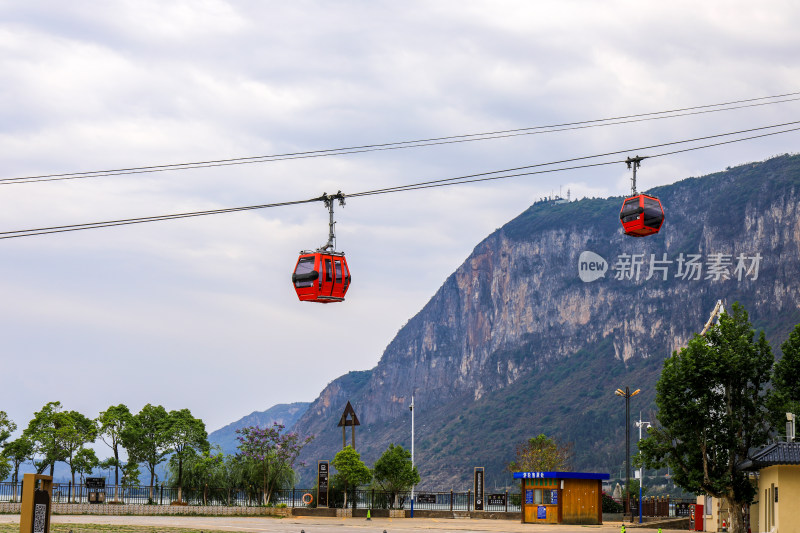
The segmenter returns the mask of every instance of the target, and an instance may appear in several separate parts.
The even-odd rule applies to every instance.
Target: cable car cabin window
[[[334,262],[335,274],[335,283],[339,284],[342,283],[342,265],[340,260],[335,260]]]
[[[644,225],[649,227],[658,228],[663,220],[663,213],[660,205],[656,200],[645,197],[644,199]]]
[[[308,257],[304,257],[299,260],[295,272],[297,276],[307,275],[314,271],[315,256],[310,256]],[[311,279],[303,279],[295,281],[295,287],[301,288],[305,288],[313,286],[315,280]]]
[[[637,219],[642,211],[639,205],[639,197],[638,196],[629,199],[625,201],[620,216],[621,221],[624,223],[630,222]]]
[[[347,265],[345,261],[344,268],[344,286],[345,290],[347,289],[350,283],[351,278],[348,266]]]
[[[329,258],[325,258],[325,281],[327,282],[331,282],[332,280],[332,274],[331,259]]]

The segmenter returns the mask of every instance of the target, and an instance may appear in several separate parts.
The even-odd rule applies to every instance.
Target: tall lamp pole
[[[410,406],[411,416],[411,455],[412,471],[414,466],[414,396],[412,393],[412,398]],[[412,508],[413,510],[414,494],[414,486],[412,484],[411,492],[411,496]]]
[[[631,511],[630,500],[630,429],[629,406],[629,402],[630,398],[636,395],[640,392],[640,388],[632,392],[627,386],[624,391],[618,388],[614,393],[617,395],[625,398],[625,430],[626,452],[625,462],[626,466],[626,489],[625,487],[628,510]],[[634,519],[631,515],[631,521]]]
[[[642,524],[642,505],[641,505],[643,493],[643,466],[640,466],[639,471],[639,523]],[[642,428],[644,427],[648,428],[651,427],[651,423],[647,421],[643,421],[641,415],[641,410],[640,415],[639,421],[634,423],[639,429],[639,442],[642,438]]]

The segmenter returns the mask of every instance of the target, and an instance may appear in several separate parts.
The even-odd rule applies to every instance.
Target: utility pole
[[[639,471],[639,523],[642,524],[642,513],[643,481],[643,466],[640,466]],[[641,412],[640,410],[640,417],[638,422],[635,422],[635,424],[639,429],[639,442],[642,438],[642,428],[647,426],[647,428],[651,427],[651,423],[646,421],[642,421]]]
[[[414,396],[412,393],[412,398],[410,406],[411,416],[411,453],[412,471],[414,467]],[[414,487],[412,484],[411,493],[411,497],[412,507],[413,509],[414,495]]]
[[[615,392],[616,395],[621,396],[625,398],[625,429],[626,451],[625,463],[626,465],[626,488],[625,488],[628,511],[631,511],[630,500],[630,434],[629,401],[631,397],[636,395],[640,392],[640,388],[632,392],[627,386],[624,391],[618,388]],[[631,521],[633,521],[633,516],[631,516]]]

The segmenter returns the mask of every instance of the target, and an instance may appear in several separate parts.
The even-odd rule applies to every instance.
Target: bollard
[[[621,526],[620,533],[625,533],[626,531],[625,525],[623,523]]]
[[[371,520],[371,514],[369,508],[367,511],[367,516],[366,520],[369,521]]]

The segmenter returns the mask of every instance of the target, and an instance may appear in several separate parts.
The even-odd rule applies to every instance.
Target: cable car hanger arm
[[[338,200],[339,204],[343,207],[345,206],[345,195],[339,190],[335,195],[328,195],[327,193],[323,193],[319,200],[323,201],[329,212],[329,236],[326,244],[319,248],[320,251],[335,250],[335,232],[334,209],[334,200]]]
[[[633,157],[628,157],[625,161],[629,170],[632,169],[633,171],[631,179],[631,184],[632,192],[631,196],[637,196],[636,185],[636,171],[640,166],[642,160],[647,158],[647,156],[638,156]]]

